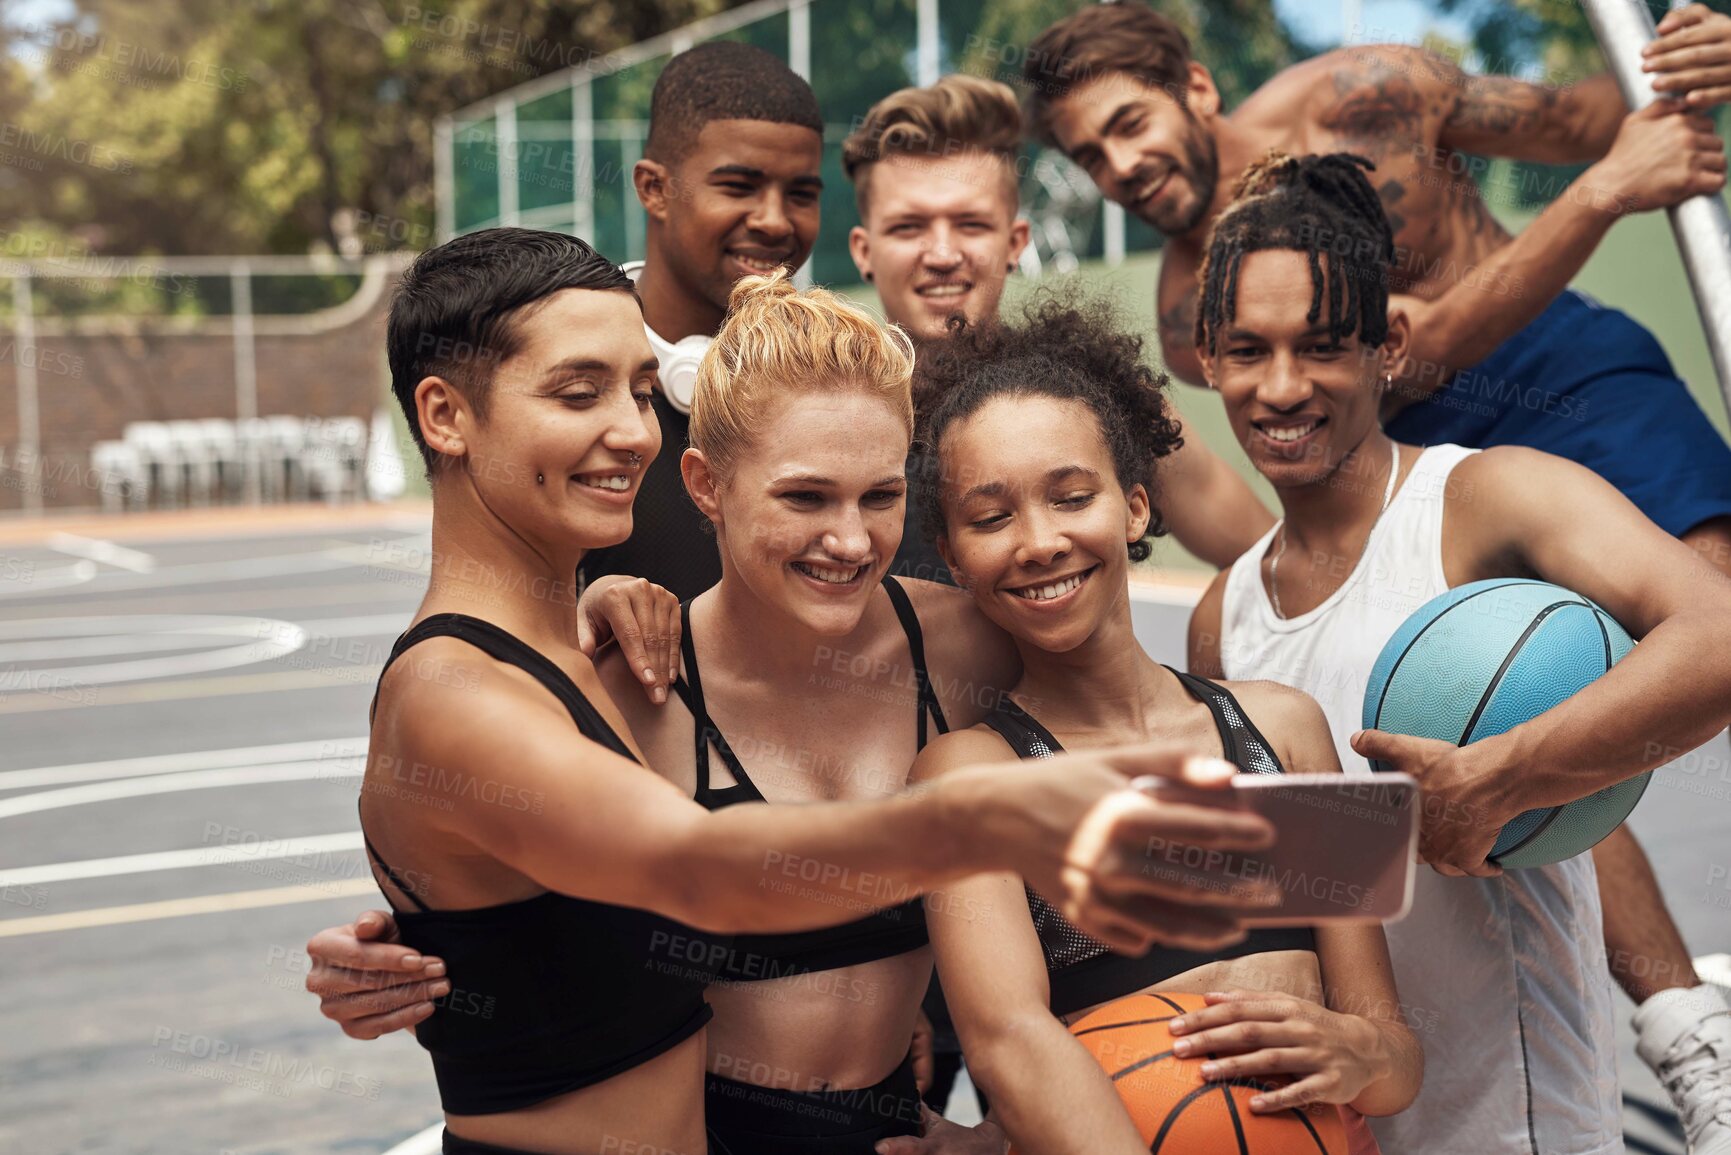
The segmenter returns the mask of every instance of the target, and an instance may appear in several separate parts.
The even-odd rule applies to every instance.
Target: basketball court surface
[[[363,1044],[346,1039],[303,990],[309,934],[381,902],[361,854],[355,807],[372,681],[423,592],[430,546],[425,507],[144,517],[113,525],[0,526],[0,1076],[0,1154],[375,1155],[409,1141],[439,1119],[429,1061],[407,1034]],[[1731,851],[1723,834],[1731,807],[1731,754],[1723,734],[1702,751],[1658,772],[1633,818],[1689,945],[1721,983],[1731,979]],[[1681,1152],[1680,1135],[1662,1090],[1631,1052],[1627,1001],[1617,996],[1627,1139],[1631,1152]],[[1199,586],[1194,580],[1137,587],[1137,629],[1157,658],[1182,666],[1183,626]]]

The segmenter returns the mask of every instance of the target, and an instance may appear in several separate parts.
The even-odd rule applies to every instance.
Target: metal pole
[[[454,163],[454,140],[453,123],[449,117],[442,117],[435,123],[433,144],[434,148],[435,210],[436,245],[448,240],[454,235],[455,206]]]
[[[18,389],[19,440],[13,467],[21,474],[28,470],[30,475],[22,487],[22,501],[26,512],[40,516],[43,511],[41,440],[38,379],[37,375],[38,353],[35,341],[31,278],[28,266],[20,266],[12,281],[15,318],[15,334],[13,358]]]
[[[916,83],[923,87],[935,84],[940,77],[940,33],[938,0],[918,0],[917,8]]]
[[[1721,196],[1699,196],[1668,210],[1703,325],[1722,395],[1731,411],[1731,217]],[[1640,49],[1654,38],[1655,26],[1645,4],[1635,0],[1581,0],[1609,68],[1631,109],[1640,109],[1657,98],[1648,75],[1641,71]]]
[[[238,430],[242,431],[243,448],[246,440],[246,431],[254,428],[252,423],[258,416],[256,372],[256,354],[249,263],[244,260],[235,260],[231,267],[231,320],[234,350],[235,404]],[[258,504],[261,496],[261,472],[266,455],[259,445],[257,461],[249,451],[242,464],[243,500],[249,504]]]
[[[791,71],[809,82],[811,69],[811,34],[810,11],[808,0],[793,0],[788,9],[789,56],[788,65]]]
[[[590,76],[585,72],[574,73],[572,85],[572,134],[573,154],[572,217],[574,235],[592,243],[596,242],[594,209],[595,185],[593,101]]]
[[[809,81],[811,72],[811,12],[809,0],[792,0],[787,11],[789,40],[788,63],[790,69],[803,79]],[[807,260],[795,271],[794,280],[796,286],[801,289],[809,288],[813,282],[812,272],[813,256],[808,256]]]
[[[1103,255],[1108,267],[1115,267],[1123,263],[1126,253],[1126,218],[1124,208],[1115,202],[1106,202],[1103,207]]]
[[[519,149],[517,135],[516,104],[508,99],[501,99],[496,105],[495,142],[497,153],[496,173],[499,211],[498,224],[506,226],[514,226],[518,223],[519,205],[518,160]]]

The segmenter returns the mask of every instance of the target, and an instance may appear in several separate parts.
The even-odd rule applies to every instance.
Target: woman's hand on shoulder
[[[613,641],[649,699],[658,705],[667,702],[668,689],[678,676],[682,622],[680,603],[675,594],[645,579],[606,574],[586,587],[578,602],[578,648],[591,659],[608,643]]]

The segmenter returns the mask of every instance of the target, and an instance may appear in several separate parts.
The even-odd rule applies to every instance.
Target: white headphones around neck
[[[646,327],[646,331],[659,362],[658,377],[665,398],[672,407],[682,414],[689,414],[693,403],[699,363],[713,339],[703,335],[692,335],[670,345]]]
[[[689,414],[693,403],[698,367],[712,340],[710,336],[695,333],[676,342],[668,342],[645,323],[645,333],[659,364],[658,378],[664,398],[680,414]],[[623,271],[635,282],[644,262],[636,261],[621,266]]]

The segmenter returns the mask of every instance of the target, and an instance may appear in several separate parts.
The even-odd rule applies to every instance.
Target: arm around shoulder
[[[1221,634],[1225,586],[1230,576],[1230,568],[1216,574],[1193,611],[1188,623],[1188,672],[1201,677],[1217,679],[1224,677]]]

